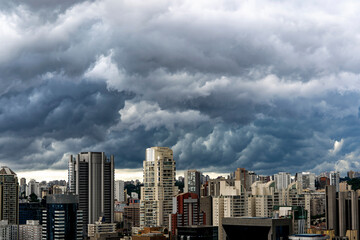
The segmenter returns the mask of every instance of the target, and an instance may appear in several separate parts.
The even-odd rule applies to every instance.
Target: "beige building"
[[[303,183],[301,182],[292,182],[288,187],[288,188],[280,193],[281,194],[280,201],[280,205],[287,206],[298,206],[303,207],[307,212],[306,228],[310,228],[311,218],[312,213],[311,200],[315,196],[316,192],[314,191],[307,190],[303,190]]]
[[[40,225],[38,220],[27,220],[25,225],[19,225],[19,240],[41,240],[42,238],[42,226]]]
[[[219,239],[223,239],[223,231],[221,230],[222,222],[223,217],[240,217],[248,215],[247,197],[246,190],[243,186],[240,181],[236,180],[236,181],[219,181],[220,189],[219,187],[220,196],[214,197],[213,200],[213,226],[219,226]]]
[[[96,222],[93,224],[88,224],[88,237],[90,237],[90,240],[100,240],[105,239],[103,240],[110,239],[111,237],[115,238],[117,237],[116,228],[116,224],[114,223],[105,223],[101,222],[101,217],[98,222]]]
[[[339,191],[342,192],[350,191],[352,190],[352,186],[347,184],[347,182],[345,181],[340,183],[339,184]]]
[[[144,227],[159,226],[163,226],[167,227],[169,223],[169,216],[172,212],[172,198],[178,193],[178,189],[175,185],[175,181],[176,171],[175,162],[173,159],[173,152],[170,148],[164,147],[154,147],[146,149],[146,159],[143,163],[143,175],[144,185],[141,189],[140,214],[140,226]]]
[[[256,180],[256,174],[253,172],[249,171],[244,168],[237,168],[235,172],[235,180],[240,181],[241,181],[241,183],[247,191],[251,191],[251,187],[252,185]]]
[[[249,198],[248,209],[249,216],[256,217],[272,217],[273,208],[275,205],[279,205],[280,197],[279,193],[275,191],[275,183],[276,182],[272,181],[265,183],[259,181],[254,183],[251,187],[252,191],[252,196]]]

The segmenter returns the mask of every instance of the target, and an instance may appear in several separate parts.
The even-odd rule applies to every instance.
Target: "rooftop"
[[[2,166],[0,172],[0,174],[5,175],[16,175],[16,173],[6,166]]]

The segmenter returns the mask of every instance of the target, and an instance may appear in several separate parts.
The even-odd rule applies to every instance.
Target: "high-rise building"
[[[290,173],[283,172],[279,172],[279,173],[274,175],[275,181],[275,186],[276,190],[282,190],[287,188],[291,182],[291,177]]]
[[[327,185],[330,185],[330,179],[328,177],[322,176],[323,177],[318,177],[317,180],[317,189],[325,189],[326,184]]]
[[[207,188],[207,192],[206,190],[207,195],[205,196],[210,196],[215,197],[220,196],[220,186],[221,182],[225,181],[230,183],[231,181],[233,184],[234,180],[232,179],[216,178],[218,179],[211,179],[208,181]]]
[[[336,192],[339,192],[340,175],[339,172],[333,171],[332,170],[329,174],[330,184],[331,185],[335,186]]]
[[[251,191],[251,187],[253,183],[257,180],[257,174],[256,176],[255,172],[246,170],[245,168],[237,168],[235,172],[235,180],[240,181],[241,181],[242,186],[247,190],[245,191]]]
[[[254,217],[272,217],[273,208],[275,205],[279,205],[279,196],[278,192],[275,191],[275,183],[276,182],[272,181],[265,183],[258,181],[259,182],[255,182],[252,186],[252,195],[248,203],[248,210],[249,214],[247,215]]]
[[[124,194],[124,181],[120,180],[116,180],[118,181],[115,181],[115,194],[114,199],[115,199],[120,202],[124,202],[125,201]]]
[[[79,210],[79,197],[75,195],[48,195],[47,197],[46,210],[43,211],[42,226],[42,240],[51,239],[71,239],[78,240],[83,239],[83,214],[82,210]]]
[[[178,227],[183,226],[206,225],[206,218],[205,213],[200,211],[200,201],[198,196],[196,193],[192,193],[186,192],[188,193],[183,193],[173,198],[173,211],[171,215],[171,219],[170,230],[172,233],[172,235],[176,235],[176,231]]]
[[[42,196],[41,195],[40,187],[39,182],[36,182],[36,180],[32,179],[28,182],[26,189],[26,196],[30,196],[31,194],[35,194],[37,197],[41,199]]]
[[[348,179],[349,178],[351,179],[354,178],[355,174],[355,172],[351,170],[347,172]]]
[[[140,225],[149,227],[154,226],[168,226],[169,222],[169,215],[172,211],[172,200],[178,191],[175,182],[176,171],[175,162],[173,159],[173,152],[170,148],[164,147],[154,147],[146,149],[146,159],[143,163],[143,171],[144,185],[141,189],[140,214]]]
[[[258,175],[257,177],[257,181],[259,181],[265,183],[271,181],[271,176],[262,175]]]
[[[125,228],[127,232],[131,232],[132,228],[135,227],[140,227],[140,208],[139,203],[130,203],[129,205],[124,207],[124,230]]]
[[[9,224],[19,224],[19,194],[18,196],[19,190],[18,179],[16,174],[9,168],[4,166],[0,170],[0,220],[7,220]]]
[[[107,158],[104,152],[83,152],[73,157],[71,154],[69,162],[69,170],[68,175],[69,191],[79,196],[79,209],[83,211],[84,227],[84,234],[87,230],[86,225],[95,223],[100,217],[104,217],[106,223],[112,223],[114,220],[114,157]]]
[[[347,172],[347,175],[350,179],[355,178],[359,178],[360,176],[360,172],[351,170]]]
[[[204,196],[200,197],[200,211],[204,212],[206,217],[206,221],[205,221],[207,225],[212,225],[212,196]]]
[[[20,181],[19,191],[20,195],[25,196],[26,196],[26,185],[27,187],[26,183],[26,179],[25,178],[21,178]]]
[[[249,173],[245,168],[237,168],[237,170],[235,172],[235,180],[240,181],[241,181],[241,183],[247,191],[251,190],[252,181],[251,183]]]
[[[21,178],[20,181],[20,185],[26,185],[26,178]]]
[[[326,192],[326,196],[325,198],[326,202],[325,207],[326,205],[325,213],[327,228],[329,230],[334,230],[335,236],[346,237],[344,236],[354,235],[354,238],[350,239],[359,239],[359,200],[357,192],[351,190],[343,192],[336,192],[336,187],[332,185],[329,185],[325,187]]]
[[[214,195],[212,205],[212,213],[213,215],[212,220],[213,226],[221,227],[223,217],[240,217],[248,215],[248,206],[247,195],[246,190],[241,181],[238,180],[228,179],[229,180],[219,181],[219,195]],[[222,231],[219,231],[219,239],[222,239],[223,233]]]
[[[303,172],[301,173],[297,173],[296,176],[296,181],[298,181],[300,185],[299,186],[303,188],[301,189],[315,190],[315,174],[313,173],[307,172]]]
[[[200,196],[201,178],[201,174],[199,171],[195,170],[186,170],[184,174],[184,193],[194,193]]]
[[[19,224],[27,224],[25,223],[29,220],[36,220],[41,221],[42,217],[42,212],[44,209],[45,211],[46,205],[40,202],[23,202],[19,203]]]

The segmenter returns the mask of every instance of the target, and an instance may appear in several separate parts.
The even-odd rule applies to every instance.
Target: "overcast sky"
[[[0,163],[19,171],[52,170],[66,170],[69,155],[84,151],[104,151],[115,156],[117,169],[140,169],[145,156],[145,148],[153,146],[172,147],[178,170],[195,169],[212,172],[230,172],[241,166],[262,174],[272,174],[279,171],[295,172],[310,171],[317,173],[334,170],[344,173],[350,169],[359,170],[360,142],[360,18],[358,12],[360,1],[311,1],[252,0],[248,1],[226,0],[100,0],[96,1],[52,0],[0,0]]]

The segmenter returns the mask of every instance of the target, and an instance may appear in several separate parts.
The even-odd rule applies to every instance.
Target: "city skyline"
[[[303,171],[317,173],[335,170],[343,175],[350,170],[360,170],[359,109],[360,105],[358,15],[354,9],[360,8],[360,3],[355,1],[314,2],[309,0],[297,2],[264,0],[244,1],[225,0],[175,1],[158,0],[142,1],[95,0],[57,1],[18,0],[0,2],[0,37],[2,41],[0,50],[0,163],[25,175],[46,172],[49,176],[67,170],[68,155],[89,151],[102,151],[114,155],[117,172],[130,172],[137,176],[144,159],[144,149],[153,146],[164,146],[172,149],[179,170],[195,169],[216,174],[227,173],[237,168],[245,168],[260,174],[272,174],[283,171],[294,173]]]
[[[33,179],[39,182],[43,181],[47,181],[62,180],[68,181],[68,170],[58,170],[54,171],[50,170],[43,170],[41,171],[17,172],[18,179],[24,178],[28,181]],[[143,167],[138,169],[115,169],[115,176],[114,180],[131,181],[140,180],[141,183],[143,179]],[[195,170],[200,172],[204,176],[208,175],[211,179],[215,179],[219,177],[223,177],[226,178],[235,172],[236,170],[222,173],[216,172],[204,172],[198,169],[189,169],[185,170],[176,170],[176,180],[180,177],[185,177],[185,172],[189,170]],[[259,174],[255,173],[256,175],[263,176],[274,176],[279,173],[283,173],[288,172],[279,171],[281,172],[275,172],[271,174],[265,175],[267,174]],[[289,173],[293,179],[297,173],[311,173],[309,172],[304,172],[298,171],[300,172]],[[333,171],[326,171],[315,175],[318,176],[325,173],[335,172]],[[348,172],[339,175],[343,178],[347,176]],[[357,170],[351,169],[350,171],[355,171]],[[252,171],[250,168],[246,170]]]
[[[249,225],[260,224],[263,228],[264,221],[270,222],[274,221],[287,222],[288,228],[283,231],[274,231],[270,236],[268,232],[250,230],[239,228],[251,235],[262,233],[256,239],[276,239],[277,233],[284,236],[309,233],[308,237],[320,236],[324,239],[330,239],[326,236],[358,236],[359,223],[358,211],[360,187],[359,172],[349,171],[347,179],[340,179],[339,172],[328,172],[317,176],[313,173],[305,172],[298,173],[293,177],[289,173],[281,172],[273,177],[256,174],[252,171],[244,168],[238,168],[226,177],[212,179],[195,170],[188,170],[181,180],[184,184],[175,181],[176,173],[176,163],[173,158],[173,152],[169,147],[157,147],[146,148],[146,157],[143,163],[143,173],[145,178],[142,185],[134,185],[121,181],[117,187],[114,178],[114,156],[99,152],[83,152],[69,157],[68,181],[38,182],[32,180],[28,182],[21,177],[19,185],[17,173],[6,167],[2,168],[2,213],[1,226],[3,235],[7,239],[26,239],[27,235],[37,240],[53,236],[68,239],[102,239],[100,235],[122,240],[146,238],[156,232],[156,238],[178,237],[186,234],[204,236],[201,232],[211,230],[205,238],[214,240],[237,239],[240,235],[229,227],[230,219],[234,225],[242,224]],[[139,233],[133,233],[132,225]],[[192,229],[188,233],[184,229]],[[131,231],[131,236],[125,236]]]

